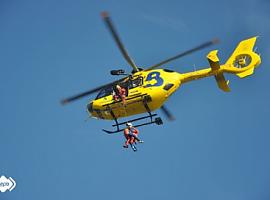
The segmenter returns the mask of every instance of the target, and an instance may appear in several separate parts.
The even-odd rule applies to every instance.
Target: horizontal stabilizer
[[[228,85],[229,81],[226,81],[224,76],[223,73],[219,72],[218,71],[220,68],[219,59],[217,55],[218,50],[213,50],[207,55],[208,61],[211,67],[212,71],[217,71],[217,73],[215,76],[215,79],[219,88],[224,91],[227,92],[231,91]]]
[[[214,50],[212,51],[207,55],[208,61],[213,71],[214,70],[218,70],[220,68],[219,59],[217,55],[218,50]]]
[[[215,78],[219,88],[222,90],[226,92],[230,92],[230,89],[228,83],[229,85],[229,81],[226,81],[225,77],[224,77],[223,73],[218,73],[220,74],[215,75]]]

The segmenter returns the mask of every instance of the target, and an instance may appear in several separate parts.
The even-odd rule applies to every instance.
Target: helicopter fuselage
[[[125,106],[121,100],[115,101],[112,94],[114,85],[108,86],[110,87],[104,89],[98,94],[96,99],[89,103],[87,107],[90,114],[94,117],[103,119],[112,120],[113,118],[111,111],[113,112],[116,118],[120,118],[147,112],[143,102],[145,100],[151,112],[161,107],[172,94],[178,89],[181,84],[181,80],[182,76],[180,73],[174,71],[163,69],[155,69],[157,70],[142,71],[136,72],[129,78],[117,84],[122,86],[126,85],[127,93],[126,102]]]

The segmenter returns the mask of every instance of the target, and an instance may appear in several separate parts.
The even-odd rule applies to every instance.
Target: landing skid
[[[112,127],[116,127],[116,130],[115,131],[111,131],[103,129],[102,130],[107,133],[110,134],[119,133],[117,132],[121,132],[126,128],[120,128],[120,126],[122,126],[126,124],[128,122],[132,122],[139,121],[145,119],[150,118],[150,122],[143,123],[136,125],[134,125],[134,127],[138,127],[152,124],[162,125],[163,123],[162,119],[159,117],[157,117],[153,119],[153,117],[157,116],[157,114],[152,114],[142,117],[127,121],[119,123],[118,122],[116,118],[115,121],[116,123],[112,125]]]
[[[116,129],[115,131],[111,131],[103,129],[102,130],[107,133],[110,134],[112,134],[120,132],[124,130],[126,128],[120,128],[120,126],[122,126],[126,124],[128,122],[132,122],[139,121],[145,119],[150,118],[150,122],[143,123],[136,125],[134,125],[134,127],[138,127],[153,124],[162,125],[163,123],[161,118],[160,117],[156,117],[153,121],[153,117],[157,116],[157,114],[152,114],[150,109],[147,103],[151,101],[151,97],[149,96],[144,96],[142,102],[148,114],[147,116],[142,117],[127,121],[119,123],[114,113],[110,107],[108,105],[108,109],[115,122],[115,124],[111,126],[116,127]]]

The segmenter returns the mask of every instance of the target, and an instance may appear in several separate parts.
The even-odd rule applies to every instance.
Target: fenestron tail
[[[236,48],[230,57],[223,66],[219,64],[219,59],[217,55],[218,50],[211,51],[207,56],[210,65],[213,73],[214,73],[215,78],[219,88],[226,92],[230,91],[229,85],[228,87],[229,81],[224,80],[226,79],[225,78],[223,74],[223,72],[236,74],[238,77],[243,78],[250,75],[254,73],[254,68],[258,66],[261,62],[260,56],[255,52],[253,50],[257,37],[254,37],[249,39],[241,41]]]
[[[229,73],[235,73],[238,77],[243,78],[250,75],[254,73],[254,69],[261,63],[261,59],[259,55],[255,52],[253,50],[257,37],[252,37],[252,38],[241,41],[236,48],[230,57],[227,61],[224,66],[225,67],[225,71],[227,72],[227,68]]]

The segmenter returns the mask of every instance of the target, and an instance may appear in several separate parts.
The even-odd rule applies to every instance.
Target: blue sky
[[[215,200],[231,199],[238,200],[269,199],[270,170],[269,151],[269,127],[270,103],[269,81],[270,67],[269,53],[270,17],[269,13],[270,5],[267,0],[189,1],[123,1],[49,0],[45,1],[35,0],[1,0],[0,5],[0,137],[1,156],[0,165],[0,175],[10,176],[18,182],[15,191],[0,194],[0,199],[10,200],[29,199],[130,199],[177,199],[194,200],[200,199]],[[124,141],[123,135],[105,135],[100,128],[109,127],[111,122],[91,119],[87,120],[86,105],[93,96],[63,107],[58,103],[62,98],[114,80],[109,74],[110,69],[120,68],[129,69],[102,21],[99,14],[102,10],[108,10],[127,49],[139,66],[146,67],[210,39],[217,37],[221,40],[220,44],[166,65],[165,67],[184,72],[207,66],[206,54],[211,50],[218,48],[220,60],[225,62],[239,41],[256,35],[260,36],[256,45],[262,58],[262,63],[253,76],[241,80],[233,75],[225,75],[230,81],[231,93],[224,93],[218,89],[213,77],[183,85],[166,104],[178,119],[173,122],[166,122],[163,127],[151,126],[141,128],[141,137],[146,142],[139,146],[137,153],[121,148]]]

